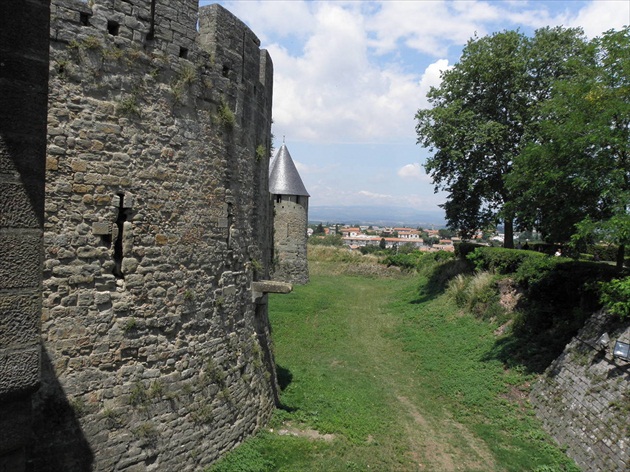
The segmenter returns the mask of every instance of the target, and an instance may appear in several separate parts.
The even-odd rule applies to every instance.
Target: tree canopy
[[[559,80],[574,76],[588,45],[580,29],[545,28],[537,30],[531,39],[517,31],[507,31],[480,38],[472,38],[464,49],[460,61],[442,75],[441,86],[431,88],[428,98],[432,108],[420,110],[416,114],[418,142],[435,153],[426,161],[425,166],[435,185],[435,189],[448,191],[448,198],[444,206],[449,227],[458,231],[463,237],[469,237],[481,229],[503,222],[505,230],[504,246],[513,247],[514,223],[518,216],[513,188],[507,185],[515,161],[536,135],[536,126],[541,116],[540,106],[552,95],[554,84]]]
[[[507,180],[508,188],[517,196],[516,201],[523,222],[542,231],[547,241],[565,241],[572,237],[574,242],[594,240],[616,244],[619,248],[617,263],[621,268],[625,247],[630,241],[630,220],[628,204],[630,200],[630,27],[619,31],[610,31],[593,40],[572,76],[556,80],[550,97],[542,104],[535,133],[523,152],[515,161],[513,171]]]

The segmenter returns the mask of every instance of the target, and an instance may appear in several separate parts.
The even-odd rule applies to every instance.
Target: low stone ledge
[[[285,294],[291,292],[293,287],[292,284],[284,282],[268,280],[261,281],[256,281],[251,283],[252,297],[252,301],[256,303],[265,303],[265,295],[268,293],[280,293]]]

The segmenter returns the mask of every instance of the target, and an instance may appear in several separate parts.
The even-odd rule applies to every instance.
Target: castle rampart
[[[269,277],[272,227],[268,182],[273,68],[268,53],[259,49],[259,40],[245,25],[219,5],[199,9],[194,0],[94,0],[88,4],[74,0],[52,0],[51,43],[44,249],[42,386],[35,398],[35,445],[31,467],[40,470],[199,470],[265,424],[274,406],[275,373],[268,343],[267,305],[253,302],[252,282]]]

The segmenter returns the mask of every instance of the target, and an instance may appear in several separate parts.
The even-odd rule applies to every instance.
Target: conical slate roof
[[[275,157],[271,162],[270,168],[269,185],[269,190],[271,194],[278,195],[294,195],[310,197],[304,185],[287,148],[285,144],[283,143]]]

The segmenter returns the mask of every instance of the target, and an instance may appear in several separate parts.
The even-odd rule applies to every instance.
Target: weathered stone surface
[[[304,284],[308,282],[307,240],[308,197],[303,197],[282,195],[276,197],[274,205],[274,252],[273,279],[298,284]]]
[[[219,6],[203,7],[197,34],[197,0],[157,1],[152,29],[150,2],[134,0],[124,2],[52,0],[49,162],[46,185],[43,337],[45,341],[43,385],[36,397],[36,445],[32,462],[34,470],[167,470],[198,471],[264,425],[274,407],[275,375],[265,306],[252,302],[252,282],[267,277],[271,258],[271,204],[268,193],[268,161],[255,158],[257,146],[270,147],[272,63],[254,35],[243,23]],[[53,428],[46,420],[51,411],[60,412]]]
[[[18,350],[14,349],[8,350],[0,349],[0,378],[3,380],[0,383],[0,397],[9,395],[13,393],[26,392],[32,391],[39,384],[39,359],[40,349],[39,345],[29,347]]]
[[[29,231],[31,232],[7,233],[0,233],[0,245],[3,249],[2,261],[0,263],[0,280],[2,280],[3,287],[7,289],[26,288],[38,288],[41,280],[41,261],[42,257],[41,234],[37,231]]]
[[[0,298],[0,336],[3,348],[36,345],[39,343],[39,330],[41,310],[41,296],[38,290],[32,293],[8,294]]]
[[[630,383],[628,379],[629,362],[613,358],[611,348],[601,349],[596,342],[606,331],[612,340],[630,341],[630,323],[624,323],[602,312],[594,315],[567,347],[562,355],[552,363],[540,381],[534,385],[530,398],[546,430],[563,446],[567,447],[567,453],[584,471],[627,471],[630,467],[628,428],[630,421]]]

